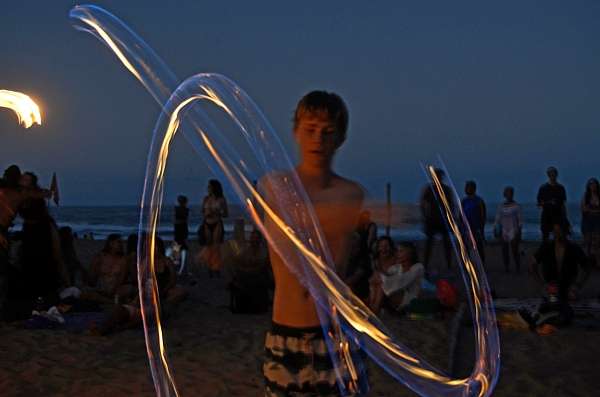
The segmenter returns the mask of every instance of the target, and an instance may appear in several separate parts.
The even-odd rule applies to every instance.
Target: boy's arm
[[[346,274],[348,264],[350,260],[350,255],[352,246],[352,240],[351,235],[357,228],[359,224],[359,218],[360,214],[363,209],[364,197],[364,190],[358,185],[353,183],[352,189],[344,199],[347,200],[349,208],[347,222],[348,220],[350,226],[346,232],[346,236],[342,236],[343,240],[342,245],[342,250],[340,253],[339,258],[336,262],[336,273],[342,277]]]

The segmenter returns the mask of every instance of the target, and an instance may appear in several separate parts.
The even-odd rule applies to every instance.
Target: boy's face
[[[306,113],[299,118],[294,134],[300,150],[302,161],[314,164],[329,163],[335,152],[342,142],[342,133],[338,131],[335,122],[328,117],[327,113]]]

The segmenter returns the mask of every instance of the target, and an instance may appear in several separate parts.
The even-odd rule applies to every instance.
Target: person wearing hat
[[[557,182],[558,172],[556,168],[551,166],[547,170],[548,182],[544,184],[539,188],[537,196],[537,205],[542,209],[540,225],[542,234],[543,242],[547,241],[549,235],[552,230],[552,225],[556,223],[568,223],[565,204],[566,202],[566,192],[564,186]]]

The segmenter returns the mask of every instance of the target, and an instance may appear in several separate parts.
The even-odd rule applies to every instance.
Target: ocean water
[[[69,226],[81,237],[85,234],[92,233],[95,239],[102,239],[112,233],[118,233],[124,236],[136,232],[139,221],[139,206],[106,206],[100,207],[72,206],[56,207],[52,206],[49,210],[60,226]],[[391,235],[397,240],[424,240],[418,207],[413,204],[395,204],[392,221]],[[539,221],[540,212],[535,204],[522,204],[524,222],[523,235],[524,240],[540,240]],[[159,235],[165,239],[173,239],[173,206],[163,207],[160,218]],[[229,205],[229,217],[225,219],[225,230],[228,235],[233,231],[233,220],[240,218],[246,219],[248,228],[252,228],[241,206]],[[580,239],[580,212],[578,204],[570,204],[567,209],[572,228],[574,239]],[[191,240],[196,238],[196,231],[201,221],[201,212],[199,206],[191,206],[189,227]],[[488,221],[486,231],[487,239],[493,239],[493,222],[498,204],[488,204]],[[383,233],[386,229],[381,216],[375,216],[379,229],[379,233]],[[374,214],[385,212],[380,205],[372,209]],[[20,226],[17,220],[14,230],[18,230]]]

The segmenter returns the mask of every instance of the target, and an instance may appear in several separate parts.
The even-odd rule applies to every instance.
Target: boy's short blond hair
[[[336,126],[336,130],[342,134],[342,141],[345,139],[349,121],[348,110],[342,98],[337,94],[324,91],[312,91],[301,98],[297,105],[294,115],[294,129],[297,128],[300,118],[307,114],[318,115],[325,115],[334,122]]]

